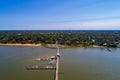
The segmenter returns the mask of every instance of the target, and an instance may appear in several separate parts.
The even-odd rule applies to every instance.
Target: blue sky
[[[120,30],[120,0],[0,0],[0,30]]]

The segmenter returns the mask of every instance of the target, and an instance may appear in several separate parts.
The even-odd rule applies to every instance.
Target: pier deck
[[[26,67],[27,70],[55,70],[56,68],[55,67],[51,68],[39,67],[38,68]]]

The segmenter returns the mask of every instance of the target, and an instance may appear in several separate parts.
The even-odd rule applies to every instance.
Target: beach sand
[[[32,46],[34,47],[37,46],[35,47],[40,46],[41,48],[41,44],[23,44],[17,43],[15,44],[9,43],[5,44],[0,44],[0,46],[12,46],[25,47],[32,47]]]

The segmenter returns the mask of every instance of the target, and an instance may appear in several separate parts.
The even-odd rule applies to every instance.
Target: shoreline
[[[15,47],[13,46],[20,47],[42,47],[42,45],[40,44],[27,44],[29,43],[25,44],[17,43],[14,44],[10,43],[4,44],[0,43],[0,46],[11,46]]]
[[[27,44],[16,43],[12,44],[14,43],[5,43],[7,44],[0,43],[0,46],[6,46],[19,47],[43,47],[47,48],[56,49],[56,46],[53,44],[41,45],[43,44],[35,44],[25,43]],[[79,47],[73,46],[75,47],[71,46],[62,46],[64,45],[58,47],[62,49],[67,48],[99,48],[103,46],[98,46],[94,45],[91,47]],[[49,45],[51,46],[48,46]]]

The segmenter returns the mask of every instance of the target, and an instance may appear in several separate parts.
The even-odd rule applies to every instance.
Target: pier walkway
[[[58,80],[59,68],[59,60],[60,58],[59,47],[57,47],[57,51],[56,58],[56,64],[55,75],[55,79],[53,80]]]

